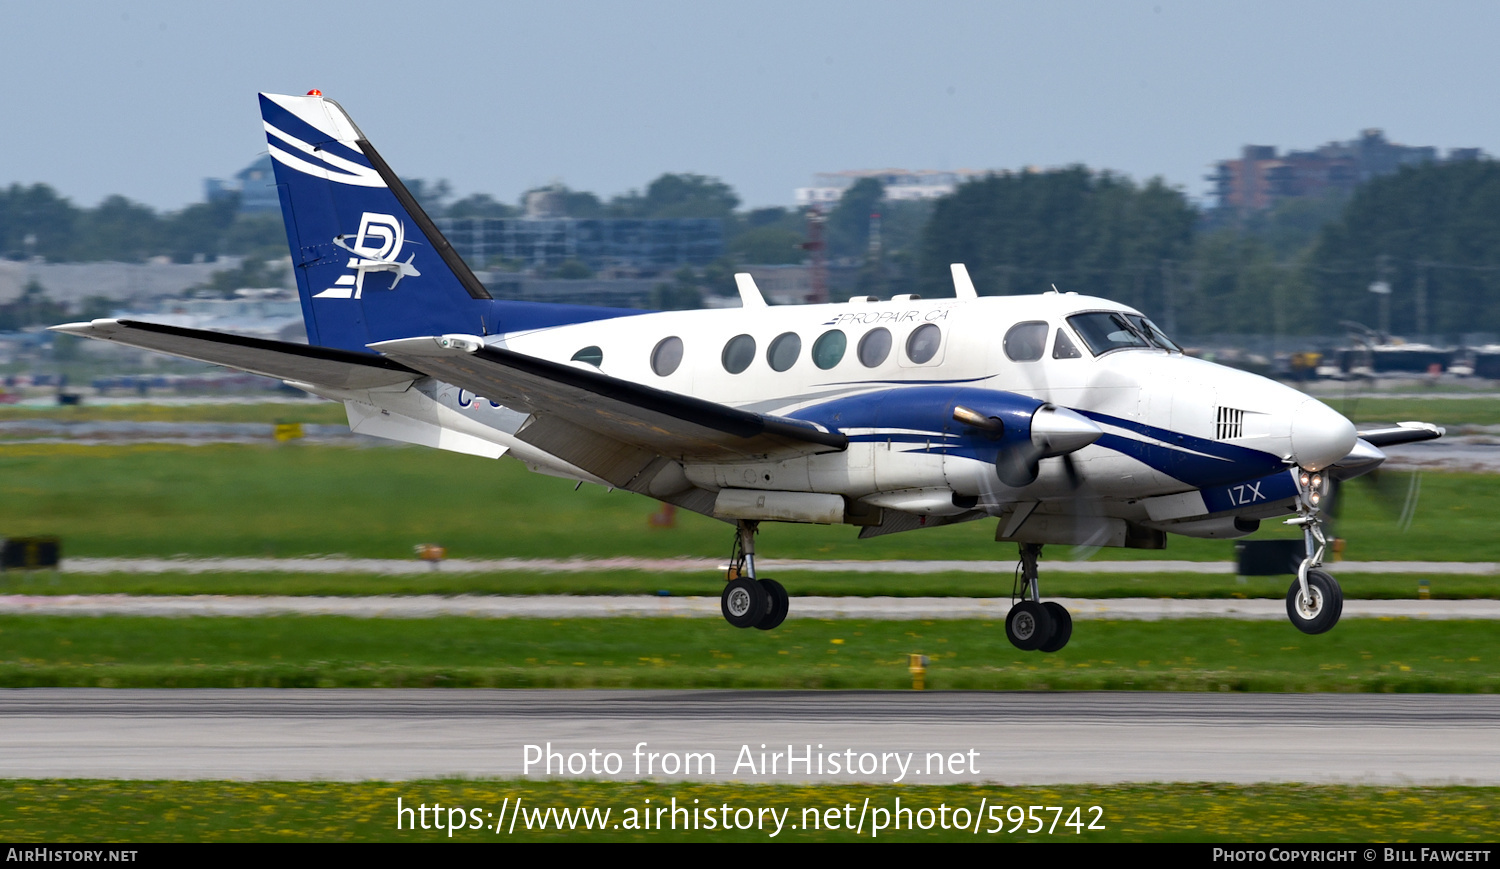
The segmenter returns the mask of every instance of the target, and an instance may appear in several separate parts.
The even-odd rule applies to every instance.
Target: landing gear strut
[[[1289,619],[1301,631],[1308,634],[1318,634],[1328,631],[1338,622],[1342,611],[1343,597],[1341,589],[1335,579],[1321,568],[1327,544],[1323,523],[1322,505],[1329,493],[1330,481],[1324,474],[1299,469],[1297,476],[1298,492],[1296,502],[1298,516],[1288,520],[1285,524],[1300,526],[1303,532],[1307,555],[1299,565],[1297,578],[1288,590],[1286,602]]]
[[[1038,544],[1022,543],[1012,596],[1013,605],[1006,618],[1006,637],[1018,648],[1025,651],[1038,650],[1051,653],[1062,649],[1071,637],[1072,621],[1069,612],[1060,604],[1040,601],[1037,563],[1042,547]]]
[[[735,627],[769,630],[779,626],[789,612],[789,595],[780,583],[772,579],[759,579],[756,574],[754,548],[754,537],[758,529],[758,521],[741,520],[738,525],[726,578],[727,582],[721,597],[721,611],[725,619]]]

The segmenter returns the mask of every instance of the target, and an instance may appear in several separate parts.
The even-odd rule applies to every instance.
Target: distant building
[[[264,154],[257,161],[235,175],[232,181],[220,179],[204,179],[205,199],[211,203],[233,194],[240,195],[240,213],[280,213],[280,204],[270,154]]]
[[[475,269],[482,269],[491,263],[504,261],[528,268],[551,268],[571,260],[583,263],[594,270],[619,269],[644,274],[659,274],[687,266],[703,266],[723,257],[725,244],[723,219],[713,218],[655,219],[580,219],[444,218],[434,221],[458,253]]]
[[[1359,184],[1377,176],[1394,173],[1403,166],[1481,159],[1486,156],[1479,148],[1456,148],[1449,151],[1446,161],[1439,157],[1438,149],[1430,146],[1411,147],[1389,142],[1381,129],[1365,129],[1358,138],[1343,142],[1331,142],[1311,151],[1291,151],[1279,156],[1275,146],[1246,145],[1239,159],[1218,161],[1215,173],[1207,178],[1214,183],[1219,208],[1243,212],[1266,210],[1284,199],[1319,195],[1330,190],[1351,190]]]
[[[883,169],[879,170],[852,170],[815,174],[813,187],[796,188],[794,195],[798,206],[837,202],[847,190],[860,180],[867,178],[879,180],[885,188],[885,198],[892,201],[936,199],[950,194],[961,184],[990,174],[990,170],[923,170]]]

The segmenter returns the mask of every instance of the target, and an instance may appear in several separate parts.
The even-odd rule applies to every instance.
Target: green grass
[[[536,619],[361,619],[327,616],[257,618],[0,616],[0,687],[509,687],[905,689],[911,686],[906,657],[913,652],[928,655],[927,688],[1003,690],[1173,690],[1493,693],[1500,690],[1500,637],[1488,622],[1350,619],[1326,635],[1305,636],[1283,621],[1175,620],[1170,623],[1079,621],[1067,649],[1051,655],[1019,652],[1006,640],[1002,621],[902,621],[797,619],[769,632],[735,630],[717,619],[664,618]]]
[[[1447,397],[1413,398],[1409,397],[1353,398],[1345,399],[1324,395],[1322,401],[1362,426],[1375,422],[1388,423],[1409,420],[1430,422],[1449,427],[1468,425],[1500,425],[1500,399],[1488,398],[1451,398]]]
[[[318,595],[341,596],[435,594],[531,595],[535,594],[717,596],[723,588],[723,576],[715,570],[655,573],[637,570],[612,570],[571,573],[536,572],[458,573],[450,569],[412,574],[233,572],[137,574],[131,573],[82,574],[44,571],[0,573],[0,594],[54,595],[93,594],[167,595]],[[1292,577],[1246,577],[1212,574],[1089,574],[1086,563],[1043,562],[1042,585],[1049,597],[1115,598],[1128,597],[1203,599],[1284,598]],[[797,596],[849,596],[1006,598],[1012,593],[1012,575],[1008,568],[996,574],[949,572],[926,574],[786,571],[763,569]],[[1348,599],[1417,599],[1419,582],[1426,579],[1432,599],[1483,599],[1500,597],[1500,576],[1467,575],[1349,574],[1332,568]]]
[[[110,446],[0,445],[0,532],[8,536],[61,535],[66,556],[284,556],[337,553],[365,557],[406,558],[416,543],[443,543],[454,558],[607,556],[726,556],[731,535],[726,524],[680,511],[675,529],[652,528],[647,520],[659,505],[643,497],[588,485],[576,492],[567,481],[536,475],[510,459],[491,461],[428,449],[362,449],[292,443],[282,446],[218,445],[194,447],[163,445]],[[1494,517],[1500,516],[1500,489],[1494,476],[1432,473],[1424,478],[1422,511],[1408,533],[1398,534],[1389,516],[1357,486],[1351,486],[1338,533],[1350,541],[1345,557],[1354,560],[1500,561],[1500,535],[1494,534]],[[763,557],[835,559],[1011,559],[1016,547],[995,545],[993,520],[859,540],[855,528],[766,524],[759,547]],[[1232,543],[1173,537],[1168,551],[1102,550],[1098,558],[1228,560]],[[1291,530],[1272,521],[1259,536],[1287,536]],[[1067,547],[1052,547],[1048,558],[1067,554]]]
[[[304,402],[290,403],[194,404],[86,404],[64,407],[41,407],[0,405],[0,421],[29,420],[52,420],[66,422],[186,422],[221,423],[263,423],[270,425],[280,422],[297,422],[309,424],[347,424],[347,416],[342,403],[311,399]]]
[[[297,782],[0,780],[0,839],[16,843],[299,842],[376,841],[384,842],[677,841],[866,841],[1356,843],[1492,842],[1500,837],[1499,788],[1403,788],[1270,784],[1242,786],[1219,784],[1072,785],[1047,787],[848,785],[749,785],[733,783],[555,782],[513,780],[374,782]],[[771,808],[784,817],[784,828],[736,830],[624,829],[648,807],[673,806],[730,808],[729,816],[749,820],[738,808]],[[496,830],[496,819],[518,802],[526,809],[609,809],[601,829],[527,829],[525,821]],[[476,808],[487,829],[424,830],[396,829],[398,798],[404,807],[442,806],[445,827],[449,809],[464,809],[469,824]],[[913,824],[926,822],[932,829],[886,829],[872,837],[870,828],[883,808],[888,824],[899,801]],[[827,829],[828,811],[856,820],[867,801],[871,812],[861,832]],[[1061,807],[1063,812],[1041,811],[1043,832],[1024,818],[1030,806]],[[952,829],[955,809],[968,824],[978,815],[980,831]],[[431,821],[431,811],[412,818]]]

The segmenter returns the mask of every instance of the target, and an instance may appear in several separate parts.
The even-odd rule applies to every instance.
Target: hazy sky
[[[1499,150],[1500,4],[1489,2],[1218,2],[1171,0],[1100,2],[653,2],[254,2],[0,2],[0,184],[47,182],[83,206],[115,192],[166,210],[201,200],[204,177],[230,177],[264,150],[255,92],[303,93],[314,86],[341,102],[397,172],[512,201],[526,189],[556,180],[606,196],[640,187],[665,171],[716,175],[736,188],[747,205],[787,204],[815,172],[854,168],[1013,168],[1081,163],[1143,179],[1157,175],[1201,199],[1211,165],[1249,143],[1306,148],[1379,126],[1397,143]]]

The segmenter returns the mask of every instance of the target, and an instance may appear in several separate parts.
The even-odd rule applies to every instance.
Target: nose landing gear
[[[727,582],[721,596],[721,613],[730,624],[739,628],[755,627],[761,630],[771,630],[783,622],[789,612],[789,595],[783,586],[773,579],[759,579],[756,574],[754,551],[754,536],[758,528],[758,522],[741,520],[738,526],[727,575]]]
[[[1063,648],[1071,638],[1072,620],[1066,608],[1054,602],[1041,602],[1039,598],[1038,573],[1037,563],[1042,547],[1038,544],[1022,543],[1012,598],[1015,602],[1006,618],[1006,634],[1011,643],[1023,651],[1055,652]]]
[[[1333,628],[1341,616],[1343,600],[1342,590],[1334,578],[1321,568],[1327,543],[1323,527],[1322,507],[1328,496],[1331,483],[1325,474],[1298,469],[1297,475],[1298,494],[1296,499],[1297,517],[1286,520],[1286,524],[1300,526],[1303,532],[1307,555],[1298,567],[1298,576],[1289,589],[1286,600],[1289,619],[1295,627],[1306,634],[1320,634]]]

